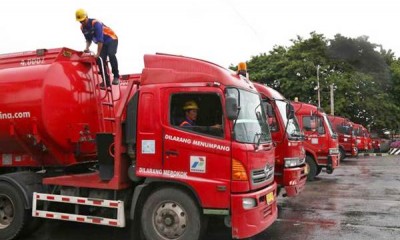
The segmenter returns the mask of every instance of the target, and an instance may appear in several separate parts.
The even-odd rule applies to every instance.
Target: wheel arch
[[[144,183],[139,185],[135,187],[132,199],[130,213],[130,219],[133,221],[140,216],[140,209],[141,209],[145,199],[153,192],[161,188],[167,187],[176,188],[181,190],[187,193],[196,203],[199,208],[201,208],[202,204],[201,200],[198,195],[191,186],[187,185],[186,183],[174,181],[166,181],[165,179],[147,178]]]
[[[316,165],[319,166],[317,160],[316,161],[317,157],[316,154],[309,150],[310,149],[305,149],[306,153],[306,157],[308,156],[312,158]]]
[[[342,149],[345,153],[346,151],[344,147],[344,145],[340,144],[339,145],[339,149]]]

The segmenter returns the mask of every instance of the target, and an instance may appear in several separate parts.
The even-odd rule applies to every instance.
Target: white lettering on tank
[[[14,119],[29,118],[31,117],[31,113],[29,112],[24,112],[6,113],[0,111],[0,120],[10,119]]]
[[[44,63],[44,57],[37,57],[39,58],[35,58],[25,59],[20,62],[21,66],[28,66],[35,65],[39,65]]]

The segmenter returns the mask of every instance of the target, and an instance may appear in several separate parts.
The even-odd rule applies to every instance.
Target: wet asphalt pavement
[[[335,172],[330,175],[323,172],[312,182],[307,182],[305,190],[298,196],[294,198],[288,198],[278,197],[279,213],[277,221],[268,229],[256,236],[249,239],[258,240],[277,239],[281,240],[342,239],[361,240],[372,239],[376,240],[385,239],[400,239],[400,156],[391,155],[382,157],[369,157],[347,158]],[[128,229],[121,229],[92,225],[58,221],[46,221],[33,236],[22,238],[32,240],[51,240],[55,239],[62,240],[85,240],[89,239],[106,240],[139,239],[131,236],[137,234]],[[219,223],[210,222],[206,240],[231,240],[229,230]]]

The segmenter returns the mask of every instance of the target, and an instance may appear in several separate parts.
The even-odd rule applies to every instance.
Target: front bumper
[[[231,194],[231,215],[232,233],[232,237],[235,239],[247,238],[255,235],[263,231],[271,225],[277,218],[277,206],[276,197],[277,185],[274,181],[274,183],[266,188],[262,189],[258,191],[249,193],[241,194]],[[252,198],[256,199],[257,204],[254,208],[250,209],[243,209],[243,198]],[[273,200],[267,203],[267,195],[273,193]]]
[[[282,185],[284,188],[286,192],[286,196],[291,197],[293,197],[297,195],[302,191],[304,190],[307,178],[306,166],[304,164],[302,167],[290,168],[285,168],[283,174],[283,181]]]

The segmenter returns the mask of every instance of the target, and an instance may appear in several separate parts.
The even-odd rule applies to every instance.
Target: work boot
[[[118,77],[114,77],[113,81],[112,82],[113,85],[118,85],[119,83],[119,78]]]

